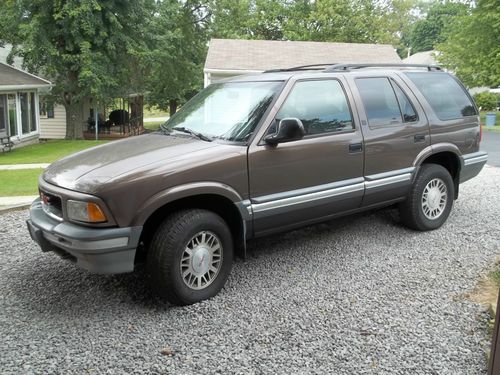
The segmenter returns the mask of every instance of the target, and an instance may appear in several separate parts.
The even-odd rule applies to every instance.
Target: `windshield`
[[[162,130],[169,131],[188,131],[192,134],[196,134],[211,138],[216,138],[238,142],[244,142],[249,138],[262,116],[284,83],[280,82],[236,82],[212,84],[203,90],[186,104],[162,126]]]

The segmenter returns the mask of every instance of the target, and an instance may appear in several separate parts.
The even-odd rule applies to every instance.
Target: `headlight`
[[[70,219],[83,222],[96,223],[102,223],[107,221],[107,219],[101,208],[95,203],[91,202],[84,202],[71,200],[67,200],[67,214]]]

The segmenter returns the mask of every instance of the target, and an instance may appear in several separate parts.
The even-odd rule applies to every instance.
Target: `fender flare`
[[[425,148],[418,154],[413,163],[413,167],[418,167],[422,164],[425,159],[434,154],[442,152],[451,152],[456,155],[459,161],[460,166],[462,166],[463,162],[461,157],[461,153],[459,149],[456,145],[449,143],[439,143],[430,145]]]
[[[237,191],[228,185],[217,182],[206,181],[183,184],[160,191],[146,200],[139,208],[136,216],[134,220],[134,225],[143,225],[150,216],[157,210],[167,204],[188,197],[199,195],[205,195],[209,194],[221,196],[230,200],[241,213],[238,203],[243,201],[243,199]],[[245,219],[243,215],[241,219]]]

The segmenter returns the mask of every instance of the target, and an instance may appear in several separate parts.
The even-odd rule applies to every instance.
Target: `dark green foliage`
[[[446,1],[444,2],[435,2],[430,7],[425,18],[415,22],[411,31],[410,38],[411,53],[415,53],[434,49],[437,44],[443,42],[446,38],[446,34],[445,30],[455,21],[457,16],[461,16],[467,14],[469,7],[465,4]]]
[[[131,0],[127,1],[115,0],[71,0],[67,1],[51,0],[5,0],[0,6],[1,13],[9,16],[0,23],[0,40],[14,45],[13,53],[22,57],[26,68],[50,79],[55,85],[53,92],[66,107],[67,117],[67,138],[81,138],[85,116],[82,111],[81,101],[85,98],[92,98],[96,101],[121,95],[129,91],[130,78],[135,56],[144,48],[142,30],[152,10],[152,0]]]
[[[340,42],[379,43],[390,43],[399,46],[403,35],[407,35],[414,17],[410,11],[416,5],[414,0],[393,0],[383,3],[370,0],[254,0],[213,0],[211,4],[212,18],[211,27],[211,36],[221,38],[321,41]]]
[[[481,110],[493,110],[497,108],[500,104],[500,95],[498,94],[493,93],[489,92],[484,92],[474,95],[474,99],[476,103],[477,106],[481,108]]]
[[[146,79],[147,100],[150,105],[154,105],[164,110],[169,109],[171,115],[175,112],[177,105],[183,103],[201,89],[203,82],[203,65],[206,54],[208,38],[207,29],[209,10],[202,1],[192,1],[180,2],[176,0],[165,0],[156,4],[155,13],[149,26],[148,35],[150,36],[149,49],[141,57],[142,63],[147,70]]]
[[[446,41],[437,46],[442,53],[439,61],[455,72],[464,83],[472,87],[477,86],[483,86],[496,87],[500,86],[500,2],[496,0],[479,0],[469,15],[457,18],[448,28]]]

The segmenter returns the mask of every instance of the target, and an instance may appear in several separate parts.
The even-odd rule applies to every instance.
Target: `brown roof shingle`
[[[205,64],[205,69],[238,70],[263,70],[294,67],[303,65],[329,63],[400,63],[401,60],[392,45],[378,44],[341,43],[317,42],[287,41],[251,40],[225,39],[211,39]]]
[[[50,82],[25,72],[0,62],[0,89],[2,89],[2,86],[10,86],[8,87],[17,86],[26,86],[28,87],[45,85],[48,86],[51,84]]]

